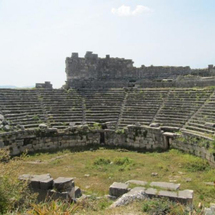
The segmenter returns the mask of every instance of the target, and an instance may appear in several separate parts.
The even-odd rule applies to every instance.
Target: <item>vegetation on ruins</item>
[[[172,202],[167,199],[163,198],[164,199],[158,199],[144,200],[142,208],[143,212],[148,212],[146,213],[151,215],[155,214],[164,215],[166,214],[175,215],[187,215],[189,214],[189,210],[188,210],[183,206],[181,204]]]
[[[32,118],[34,120],[40,120],[40,117],[37,115],[33,115]]]
[[[204,137],[190,136],[186,136],[180,135],[177,139],[177,141],[188,144],[192,145],[196,145],[202,147],[204,147],[211,152],[215,152],[215,139],[214,137],[212,142],[210,139],[202,138]]]
[[[43,98],[40,94],[38,97],[38,101],[42,102],[43,100]]]
[[[27,181],[26,183],[22,182],[18,179],[18,174],[22,167],[22,163],[25,158],[26,155],[25,155],[11,159],[10,158],[8,151],[2,150],[0,150],[0,204],[0,214],[4,214],[8,212],[20,212],[24,210],[28,207],[29,207],[31,203],[35,201],[36,196],[31,194],[29,189],[27,185]]]
[[[124,134],[125,132],[125,130],[123,129],[118,129],[114,132],[116,132],[116,134]]]
[[[99,123],[95,123],[97,122],[94,123],[88,127],[92,130],[98,130],[102,128],[101,124]]]

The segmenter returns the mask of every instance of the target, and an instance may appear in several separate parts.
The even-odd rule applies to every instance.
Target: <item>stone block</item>
[[[45,190],[52,188],[53,182],[53,178],[51,178],[50,174],[43,174],[41,175],[33,175],[31,179],[30,180],[30,187],[34,189],[47,189]]]
[[[21,153],[20,149],[16,146],[15,145],[12,149],[12,155],[19,155]]]
[[[78,198],[82,196],[82,192],[80,188],[76,186],[75,186],[74,190],[75,194],[75,198]]]
[[[210,203],[210,207],[211,209],[215,214],[215,203]]]
[[[30,180],[33,176],[29,174],[25,174],[21,175],[17,178],[20,180],[26,181]]]
[[[3,148],[4,146],[4,142],[0,140],[0,148]]]
[[[177,192],[169,191],[165,191],[161,190],[160,192],[159,190],[158,197],[166,197],[170,199],[171,200],[176,200],[177,198]]]
[[[1,113],[0,116],[0,121],[4,121],[4,117]]]
[[[204,214],[207,215],[214,215],[214,212],[209,208],[205,208],[204,210]]]
[[[152,188],[148,188],[145,192],[145,193],[148,197],[152,198],[157,196],[157,189]]]
[[[160,124],[158,123],[152,123],[151,122],[150,127],[160,127]]]
[[[180,188],[180,184],[171,183],[167,182],[151,182],[150,185],[151,186],[157,187],[169,190],[178,190]]]
[[[53,184],[54,189],[58,191],[58,192],[62,192],[70,190],[74,187],[74,182],[73,178],[59,177],[58,178],[54,180],[54,186]]]
[[[40,189],[46,190],[54,188],[53,187],[53,178],[49,178],[51,179],[48,179],[40,181]]]
[[[126,205],[136,200],[142,200],[146,198],[146,196],[144,192],[145,190],[145,188],[141,187],[136,187],[134,188],[128,192],[124,194],[113,203],[110,207],[111,208],[117,207],[121,206]]]
[[[145,193],[143,192],[147,189],[144,187],[136,187],[132,189],[128,192],[131,193],[138,192]]]
[[[123,194],[128,192],[128,184],[124,183],[115,182],[110,186],[109,190],[109,194],[112,196],[114,196],[118,197],[122,195],[123,195]]]
[[[48,127],[48,125],[44,123],[41,123],[41,125],[40,123],[38,127],[43,130],[46,130]]]
[[[60,199],[70,201],[72,201],[73,197],[71,194],[72,193],[68,191],[64,192],[60,192],[53,190],[48,190],[48,193],[47,194],[50,199],[55,200]]]
[[[138,180],[130,180],[125,183],[127,184],[133,184],[143,186],[147,185],[147,182]]]
[[[193,200],[194,192],[193,190],[182,190],[184,191],[179,191],[178,194],[178,199],[182,204],[191,205],[192,205]]]

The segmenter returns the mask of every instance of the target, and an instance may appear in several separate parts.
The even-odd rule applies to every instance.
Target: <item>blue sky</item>
[[[0,0],[0,85],[7,85],[26,86],[33,85],[37,82],[51,81],[55,87],[61,87],[64,83],[66,79],[65,70],[65,58],[73,52],[78,52],[80,56],[84,56],[86,51],[92,51],[102,57],[109,53],[112,57],[120,57],[133,59],[134,65],[139,66],[143,64],[147,66],[152,65],[166,65],[185,66],[189,65],[193,68],[203,68],[210,64],[215,64],[215,0],[129,0],[125,1],[119,0],[13,0]]]

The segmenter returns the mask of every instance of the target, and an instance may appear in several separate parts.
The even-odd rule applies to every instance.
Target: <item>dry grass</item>
[[[133,179],[151,182],[152,181],[166,181],[175,180],[176,183],[181,183],[181,189],[194,189],[194,201],[196,206],[200,201],[207,206],[209,203],[214,201],[215,191],[215,187],[211,186],[206,186],[203,182],[211,181],[215,181],[215,169],[212,169],[207,163],[196,157],[182,153],[176,150],[171,150],[167,152],[159,153],[139,153],[130,151],[110,150],[102,148],[94,151],[75,152],[67,150],[54,153],[41,153],[28,156],[19,161],[20,168],[12,174],[17,176],[21,174],[39,174],[50,173],[54,179],[60,176],[69,177],[74,177],[75,182],[86,194],[90,194],[94,196],[102,196],[108,194],[109,187],[114,181],[123,182]],[[95,201],[91,204],[87,201],[88,207],[84,206],[80,213],[81,214],[136,214],[141,213],[141,202],[134,203],[130,205],[122,208],[103,210],[111,204],[111,201],[98,200],[96,204]],[[9,162],[8,164],[4,164],[4,168],[0,167],[0,174],[4,174],[5,170],[11,167]],[[129,163],[121,164],[116,162],[120,159],[128,159]],[[97,162],[100,157],[109,161],[106,163],[97,163]],[[158,177],[151,176],[151,172],[158,172]],[[187,178],[191,178],[191,182],[186,182]],[[89,173],[89,177],[85,175]]]

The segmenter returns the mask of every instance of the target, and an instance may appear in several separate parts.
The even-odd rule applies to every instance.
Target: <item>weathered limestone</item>
[[[53,178],[50,178],[52,177],[48,174],[43,174],[45,175],[34,175],[33,178],[30,179],[30,186],[34,189],[38,189],[47,190],[52,188],[53,184]]]
[[[109,191],[109,195],[112,196],[118,197],[122,195],[123,195],[123,194],[128,192],[128,184],[124,183],[115,182],[110,186]]]
[[[69,190],[74,187],[74,182],[73,178],[58,177],[58,178],[54,180],[53,188],[57,191],[61,192]]]
[[[4,117],[1,113],[0,116],[0,121],[4,121]]]
[[[27,181],[29,182],[29,186],[34,190],[40,189],[45,190],[51,189],[53,186],[53,179],[50,175],[50,174],[35,175],[25,174],[24,174],[18,177],[20,178],[18,179],[22,180]]]
[[[105,130],[105,136],[106,138],[105,143],[108,145],[112,145],[130,148],[141,149],[152,150],[160,148],[161,149],[166,149],[167,145],[164,141],[162,134],[162,130],[160,128],[156,128],[147,126],[142,126],[130,125],[128,126],[122,131],[124,132],[116,132],[109,130]]]
[[[145,187],[136,187],[132,189],[129,192],[128,186],[125,185],[128,184],[129,180],[126,184],[122,183],[118,183],[114,182],[110,187],[109,190],[109,194],[118,198],[110,207],[112,208],[117,207],[128,204],[132,202],[137,199],[141,200],[147,198],[168,198],[170,201],[179,202],[192,208],[193,202],[194,193],[193,190],[183,190],[175,191],[179,189],[180,185],[178,184],[169,183],[165,182],[154,182],[150,183],[150,187],[146,189]],[[130,180],[132,182],[142,185],[147,185],[147,183],[142,181]],[[167,190],[160,190],[153,188],[156,184],[158,186],[155,186]],[[168,191],[170,190],[176,190],[174,191]]]
[[[191,205],[193,204],[194,193],[193,190],[181,190],[183,191],[179,191],[178,194],[178,198],[179,198],[181,203]]]
[[[205,215],[214,215],[215,213],[215,203],[211,203],[210,206],[210,208],[206,208],[204,209]]]
[[[12,133],[0,133],[0,146],[3,148],[9,149],[12,155],[18,155],[27,150],[30,152],[43,151],[59,149],[77,147],[84,146],[97,146],[101,145],[114,146],[119,146],[138,149],[152,150],[157,148],[166,149],[167,145],[163,142],[162,131],[158,128],[151,128],[147,126],[130,126],[121,133],[117,133],[113,130],[107,129],[101,129],[101,127],[93,127],[89,125],[78,126],[68,127],[63,130],[59,130],[55,128],[48,128],[46,124],[42,124],[39,129],[35,129],[21,131],[17,131]]]
[[[187,131],[183,129],[182,131],[182,135],[178,136],[177,138],[173,138],[171,142],[172,147],[178,149],[187,153],[193,154],[197,156],[207,160],[211,165],[215,166],[215,154],[214,152],[210,152],[210,150],[212,146],[211,141],[212,143],[213,139],[205,136],[188,131]],[[204,144],[204,146],[201,146],[201,142],[205,143]]]
[[[136,200],[142,200],[146,198],[144,191],[145,191],[145,188],[141,187],[136,187],[132,189],[129,192],[124,194],[111,205],[110,208],[118,207],[129,204],[130,203]]]
[[[38,201],[42,201],[46,199],[48,197],[52,199],[57,199],[62,198],[60,199],[71,201],[75,200],[75,198],[79,198],[82,194],[82,193],[79,187],[75,187],[74,181],[73,178],[58,177],[58,178],[54,180],[49,174],[35,175],[26,174],[19,176],[19,179],[23,181],[27,181],[29,184],[30,189],[34,192],[38,193],[38,198],[37,196]]]
[[[175,199],[176,197],[177,199],[177,192],[167,191],[161,191],[163,190],[159,191],[158,196],[162,198],[162,197],[169,198],[171,200]]]
[[[155,187],[157,187],[169,190],[178,190],[180,188],[180,184],[171,183],[167,182],[152,182],[151,181],[150,186]]]
[[[54,180],[53,187],[53,188],[51,191],[50,189],[48,194],[50,198],[55,199],[62,198],[60,199],[65,199],[71,201],[76,198],[75,193],[75,186],[73,178],[58,177],[58,178]]]
[[[108,55],[104,58],[99,58],[98,55],[88,51],[84,58],[79,57],[77,53],[72,53],[72,56],[66,58],[66,72],[67,76],[66,87],[83,88],[95,88],[128,87],[133,87],[137,86],[146,87],[188,87],[201,86],[214,85],[214,78],[207,79],[203,79],[198,76],[214,76],[215,68],[210,66],[206,69],[190,69],[190,67],[173,67],[151,66],[147,67],[143,65],[139,68],[133,67],[133,61],[122,58],[112,58]],[[187,77],[192,74],[192,79]],[[177,78],[180,76],[179,80]]]
[[[147,182],[138,180],[130,180],[124,183],[129,184],[133,184],[142,186],[146,186],[147,184]]]
[[[39,127],[41,130],[45,130],[48,129],[48,125],[44,123],[40,124],[39,123]]]
[[[76,186],[75,187],[75,192],[74,190],[75,194],[75,197],[78,198],[82,196],[82,192],[80,188]]]
[[[52,89],[52,85],[51,82],[47,82],[47,81],[44,83],[36,83],[35,87],[41,89]]]
[[[155,198],[156,197],[158,193],[157,189],[151,188],[149,188],[145,190],[145,195],[146,193],[147,197],[151,198]]]
[[[150,127],[160,127],[160,124],[158,123],[152,123],[151,122]]]

